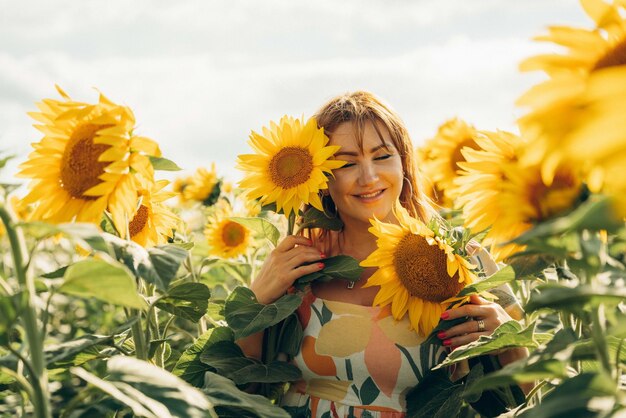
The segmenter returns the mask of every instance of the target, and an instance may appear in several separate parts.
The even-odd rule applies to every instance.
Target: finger
[[[458,336],[451,338],[443,340],[443,345],[455,348],[475,341],[479,339],[483,335],[489,335],[489,332],[475,332],[464,335]]]
[[[301,277],[308,274],[320,271],[324,268],[324,262],[319,262],[317,263],[303,265],[299,267],[292,270],[290,274],[288,274],[289,280],[292,282]]]
[[[479,332],[479,328],[477,320],[472,319],[463,323],[450,328],[446,330],[440,332],[437,336],[441,339],[446,339],[466,334]],[[491,329],[485,320],[485,329],[481,331],[491,333]]]
[[[302,236],[289,235],[280,242],[276,248],[277,251],[281,252],[285,252],[291,249],[296,245],[307,246],[312,246],[312,241],[309,239]]]
[[[460,307],[454,308],[446,311],[442,314],[441,318],[445,320],[450,320],[465,317],[472,317],[483,318],[489,316],[492,309],[490,305],[467,304]]]
[[[479,295],[477,294],[473,294],[471,295],[470,296],[470,302],[471,304],[482,305],[493,303],[483,298]]]
[[[321,260],[326,257],[316,249],[311,247],[298,247],[289,251],[285,256],[290,257],[285,263],[288,269],[293,269],[303,264],[307,264],[316,261]]]

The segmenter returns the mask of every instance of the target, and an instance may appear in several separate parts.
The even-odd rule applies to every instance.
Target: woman
[[[443,340],[443,346],[422,344],[425,340],[409,329],[408,319],[394,321],[388,309],[371,306],[379,287],[363,287],[375,270],[369,267],[353,287],[340,280],[313,284],[305,294],[304,301],[298,312],[304,329],[304,336],[300,352],[293,361],[302,370],[303,379],[292,386],[283,401],[283,406],[294,415],[318,417],[330,412],[330,416],[359,416],[404,417],[404,398],[408,390],[417,384],[425,372],[443,359],[448,349],[468,343],[488,334],[512,317],[499,305],[474,296],[468,305],[447,311],[441,316],[447,319],[466,317],[474,318],[437,335]],[[347,161],[342,168],[336,169],[322,200],[328,216],[339,216],[345,227],[340,231],[308,231],[307,236],[292,236],[285,238],[269,256],[251,287],[260,303],[271,303],[283,295],[297,278],[323,268],[323,258],[341,254],[348,255],[362,261],[377,248],[375,237],[368,231],[372,217],[386,222],[397,223],[392,209],[398,199],[411,215],[427,221],[438,215],[419,186],[413,147],[404,124],[392,109],[369,92],[355,92],[332,99],[315,114],[318,124],[330,138],[330,145],[342,146],[334,158]],[[248,355],[260,357],[260,339],[258,335],[239,342]],[[526,355],[524,350],[499,353],[501,363],[505,364]],[[496,265],[482,253],[481,263],[492,270]]]

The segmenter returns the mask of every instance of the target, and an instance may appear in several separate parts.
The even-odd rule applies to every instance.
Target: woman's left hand
[[[442,315],[442,319],[450,320],[465,317],[470,317],[467,321],[463,322],[437,334],[438,338],[443,339],[443,345],[454,349],[462,345],[478,340],[481,335],[491,335],[495,329],[503,323],[512,320],[505,310],[498,304],[487,300],[477,295],[471,295],[469,303],[459,307],[445,311]]]

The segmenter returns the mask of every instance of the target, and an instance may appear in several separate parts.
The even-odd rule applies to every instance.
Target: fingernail
[[[438,333],[437,336],[440,339],[444,339],[446,337],[446,333],[443,331],[442,331]]]
[[[324,263],[320,262],[319,261],[318,266],[321,270],[322,269],[325,267]]]
[[[443,342],[444,347],[445,346],[450,346],[451,344],[451,340],[449,339],[445,340]]]
[[[444,319],[445,320],[449,318],[449,313],[447,312],[443,312],[441,315],[441,319]]]
[[[324,253],[320,253],[320,257],[323,258],[327,257],[326,256]]]

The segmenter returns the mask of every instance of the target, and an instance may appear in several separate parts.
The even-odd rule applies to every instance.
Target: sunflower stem
[[[138,359],[143,360],[147,360],[148,358],[142,325],[140,314],[139,310],[132,309],[130,312],[132,316],[136,316],[138,320],[133,323],[131,330],[133,337],[133,342],[135,346],[135,355]]]
[[[296,213],[292,211],[289,215],[288,218],[288,224],[287,235],[293,235],[294,231],[295,224],[296,218]]]
[[[22,230],[17,228],[15,219],[7,210],[2,200],[0,200],[0,218],[4,224],[6,232],[10,242],[15,272],[20,288],[23,293],[22,303],[24,304],[22,318],[26,332],[27,342],[29,348],[32,371],[29,376],[34,395],[32,401],[37,418],[50,418],[51,414],[46,365],[43,350],[43,339],[37,323],[36,295],[34,278],[25,267],[29,263],[24,258],[26,254],[26,245]]]

